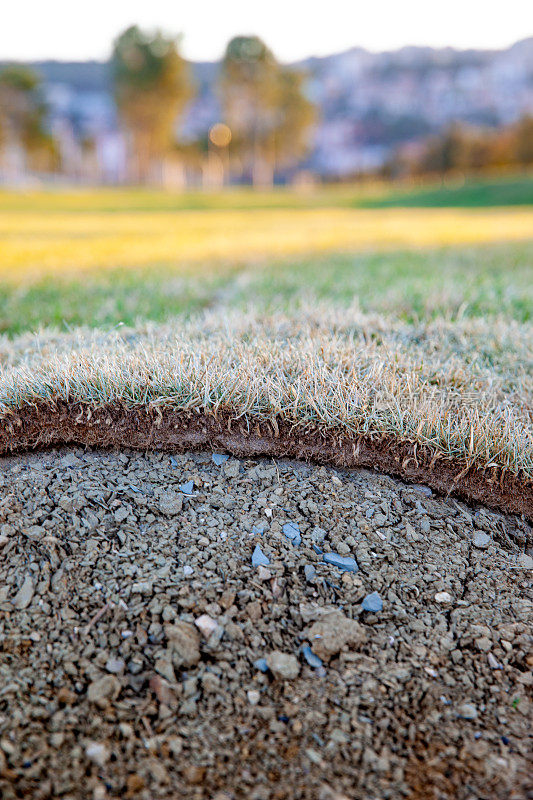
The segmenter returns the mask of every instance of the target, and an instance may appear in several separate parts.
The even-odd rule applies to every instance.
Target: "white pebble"
[[[108,748],[100,742],[89,742],[86,747],[85,752],[86,757],[101,767],[107,762],[110,756]]]
[[[218,623],[212,618],[208,614],[203,614],[195,620],[195,626],[199,629],[206,639],[217,629]]]
[[[249,690],[247,693],[248,700],[250,704],[250,705],[255,706],[258,704],[260,699],[260,695],[259,691],[255,690]]]

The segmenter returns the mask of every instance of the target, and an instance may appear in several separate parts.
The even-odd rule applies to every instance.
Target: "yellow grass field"
[[[141,267],[166,264],[180,265],[233,260],[273,258],[314,253],[400,249],[520,241],[533,237],[533,208],[458,209],[422,209],[276,208],[241,210],[153,210],[132,212],[119,209],[113,212],[76,210],[47,211],[44,203],[40,209],[23,206],[0,211],[0,281],[17,282],[21,279],[111,267]]]

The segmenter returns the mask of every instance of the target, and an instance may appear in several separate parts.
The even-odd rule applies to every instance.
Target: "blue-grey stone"
[[[365,597],[362,602],[362,607],[365,611],[374,612],[378,612],[382,611],[383,607],[383,602],[380,596],[377,592],[372,592]]]
[[[314,566],[310,564],[306,564],[304,567],[304,572],[305,578],[307,582],[311,582],[315,579],[316,575],[316,571]]]
[[[312,547],[315,553],[319,555],[322,555],[323,551],[317,544],[313,544]]]
[[[252,555],[252,564],[255,568],[261,565],[266,566],[270,564],[270,560],[263,552],[259,545],[256,545]]]
[[[254,662],[254,666],[260,671],[264,673],[268,672],[268,666],[265,658],[260,658],[255,661]]]
[[[323,542],[326,535],[326,531],[319,526],[315,526],[311,534],[311,538],[314,543],[319,544]]]
[[[416,490],[421,493],[427,497],[431,497],[432,495],[432,490],[428,487],[424,485],[417,484],[413,484],[412,488]]]
[[[293,522],[289,522],[283,525],[283,533],[288,539],[292,541],[293,545],[298,546],[301,542],[301,536],[298,524]]]
[[[171,465],[175,467],[178,466],[178,462],[174,456],[170,456],[170,459]]]
[[[225,462],[227,461],[229,457],[227,454],[213,453],[212,456],[212,460],[215,465],[220,466]]]
[[[262,535],[264,532],[264,528],[262,524],[261,524],[256,526],[256,525],[252,526],[251,533],[251,535]]]
[[[476,531],[473,538],[473,544],[475,548],[481,549],[485,549],[489,547],[491,543],[491,537],[485,533],[480,531]]]
[[[357,572],[359,568],[355,559],[350,556],[341,556],[339,553],[329,552],[323,555],[323,561],[338,568],[342,571],[353,572]]]
[[[319,668],[323,666],[322,660],[315,654],[314,654],[309,645],[302,646],[302,653],[305,659],[310,666],[314,668]]]
[[[182,493],[187,495],[191,495],[193,493],[194,487],[194,482],[191,480],[185,483],[180,485],[179,488]]]

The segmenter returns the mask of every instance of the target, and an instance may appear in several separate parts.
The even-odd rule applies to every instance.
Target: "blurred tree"
[[[240,159],[244,171],[251,171],[254,184],[272,184],[275,166],[288,166],[304,153],[306,142],[306,133],[314,118],[313,106],[303,93],[303,74],[280,65],[264,42],[256,36],[237,36],[228,43],[222,65],[220,85],[226,122],[231,130],[232,152]]]
[[[443,174],[455,171],[476,173],[498,168],[513,168],[533,165],[533,117],[525,116],[512,125],[500,128],[478,128],[457,123],[441,134],[419,143],[414,149],[415,153],[399,148],[386,164],[382,174],[388,176],[395,176],[409,174]]]
[[[178,51],[179,39],[167,38],[160,32],[150,35],[133,26],[124,31],[115,41],[112,58],[112,65],[116,103],[121,121],[127,131],[131,154],[130,177],[143,183],[151,179],[154,166],[171,150],[175,142],[175,127],[177,119],[192,95],[188,66]]]
[[[518,163],[525,166],[533,164],[533,116],[525,116],[514,125],[513,134],[513,146],[515,158]]]
[[[54,140],[46,130],[44,124],[46,108],[41,96],[39,75],[31,68],[21,65],[9,65],[0,72],[0,147],[5,151],[18,151],[23,154],[25,162],[23,167],[44,170],[57,167],[58,156]]]
[[[275,125],[278,94],[278,66],[274,56],[261,39],[255,36],[237,36],[228,43],[222,65],[221,76],[221,86],[225,117],[232,134],[232,151],[237,154],[245,171],[251,168],[254,184],[271,183],[273,167],[273,133]]]
[[[276,167],[292,167],[306,154],[309,144],[309,129],[316,121],[316,106],[305,96],[303,85],[306,76],[303,72],[288,68],[282,68],[279,72],[279,89],[277,123],[275,129]]]
[[[441,135],[430,139],[428,143],[420,164],[420,171],[432,173],[445,173],[459,166],[463,157],[465,142],[465,137],[463,129],[459,125],[455,124]]]

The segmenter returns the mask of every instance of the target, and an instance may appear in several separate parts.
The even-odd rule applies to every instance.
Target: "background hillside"
[[[358,48],[326,57],[308,59],[295,65],[307,72],[306,92],[318,107],[318,124],[313,133],[312,150],[304,166],[323,177],[341,177],[380,167],[398,147],[415,148],[419,142],[457,121],[474,126],[499,127],[511,124],[526,114],[533,112],[533,37],[500,51],[440,49],[425,47],[408,47],[392,52],[374,53]],[[49,113],[49,124],[66,152],[85,139],[95,140],[104,164],[116,163],[118,129],[112,93],[110,64],[105,62],[64,62],[47,61],[31,63],[42,76]],[[216,86],[220,64],[204,62],[191,64],[196,94],[186,109],[179,131],[182,141],[198,141],[220,119],[221,113]]]

